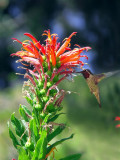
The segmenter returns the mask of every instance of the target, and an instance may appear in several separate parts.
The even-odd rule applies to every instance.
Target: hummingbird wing
[[[110,77],[118,73],[120,73],[120,70],[117,70],[115,71],[104,73],[105,75],[105,77]]]
[[[111,72],[110,72],[98,74],[94,75],[95,83],[98,84],[101,80],[105,78],[110,77],[118,73],[120,73],[120,70],[115,71]]]
[[[96,85],[102,80],[106,77],[104,73],[100,74],[94,75],[94,80],[96,84]]]
[[[93,75],[89,75],[91,76],[87,79],[86,80],[86,81],[91,92],[96,98],[98,102],[100,107],[101,107],[101,105],[99,93],[99,88],[97,84],[99,84],[95,82],[95,77]]]

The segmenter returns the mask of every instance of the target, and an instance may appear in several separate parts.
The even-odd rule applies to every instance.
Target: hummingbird
[[[99,91],[98,83],[105,78],[109,77],[119,72],[119,71],[108,72],[106,73],[94,74],[88,69],[84,69],[83,71],[79,72],[76,73],[81,73],[85,79],[87,83],[91,93],[94,94],[94,95],[96,98],[99,104],[99,107],[101,107],[101,105]]]

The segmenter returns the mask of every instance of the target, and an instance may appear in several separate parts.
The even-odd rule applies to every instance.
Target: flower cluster
[[[46,35],[47,37],[45,41],[46,44],[45,45],[41,45],[39,41],[37,41],[31,34],[27,33],[23,34],[27,36],[33,41],[27,40],[23,41],[25,42],[21,42],[17,39],[13,38],[15,41],[19,42],[22,46],[22,50],[16,53],[10,54],[13,56],[17,56],[21,58],[21,59],[17,61],[22,62],[24,62],[22,61],[29,63],[34,66],[34,70],[31,72],[31,70],[28,71],[31,73],[33,73],[37,78],[39,73],[39,75],[42,81],[42,77],[41,74],[44,74],[44,72],[49,71],[53,72],[52,73],[51,80],[57,74],[69,74],[73,72],[74,70],[75,72],[74,67],[78,67],[77,66],[81,67],[85,64],[79,59],[82,57],[88,58],[87,56],[82,54],[84,50],[92,49],[90,47],[86,47],[82,48],[78,45],[72,50],[71,51],[70,45],[71,37],[77,33],[75,32],[73,32],[69,37],[64,40],[64,42],[60,48],[60,42],[56,42],[58,38],[56,34],[52,34],[51,36],[49,29],[48,31],[44,31],[43,35]],[[38,74],[34,74],[36,71]],[[48,76],[50,75],[47,72]]]
[[[76,34],[76,32],[73,32],[69,37],[65,39],[63,44],[60,47],[60,42],[56,42],[58,38],[56,34],[50,34],[50,30],[46,31],[44,31],[43,35],[47,37],[45,41],[45,45],[41,45],[39,41],[37,41],[35,37],[28,33],[23,34],[27,36],[33,41],[27,40],[26,40],[22,42],[17,39],[13,38],[15,42],[16,41],[19,42],[22,46],[22,50],[12,54],[10,55],[15,56],[17,56],[21,58],[16,62],[20,62],[24,65],[27,65],[22,62],[26,62],[33,66],[33,69],[25,68],[26,69],[26,73],[24,77],[29,79],[33,85],[33,86],[37,86],[35,80],[31,77],[34,76],[38,81],[40,78],[40,82],[44,83],[43,91],[42,89],[41,92],[45,92],[46,87],[48,90],[46,94],[47,98],[49,95],[50,90],[55,89],[56,89],[57,85],[63,80],[70,74],[75,72],[76,67],[80,67],[80,68],[85,64],[79,59],[82,57],[88,58],[87,56],[82,53],[84,52],[82,51],[91,49],[90,47],[86,47],[82,48],[78,45],[75,45],[75,48],[72,50],[70,47],[70,43],[72,36]],[[65,92],[60,90],[59,95],[61,94],[60,98],[55,102],[55,104],[60,105],[63,99]],[[44,108],[44,112],[45,111],[47,107],[56,97],[55,95],[52,101],[50,98],[49,100],[45,97],[43,98],[47,99],[46,104]],[[60,74],[62,76],[59,78]]]

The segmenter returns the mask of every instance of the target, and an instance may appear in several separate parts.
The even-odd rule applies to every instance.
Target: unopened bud
[[[46,102],[50,99],[49,98],[45,96],[45,97],[42,98],[43,102],[48,103]]]
[[[47,87],[50,88],[53,84],[51,82],[47,82]]]
[[[45,95],[46,92],[45,89],[41,89],[40,91],[40,95]]]
[[[35,107],[38,111],[42,110],[42,105],[40,104],[36,104]]]

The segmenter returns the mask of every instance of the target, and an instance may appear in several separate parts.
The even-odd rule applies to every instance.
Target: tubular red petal
[[[48,55],[46,53],[46,57],[48,66],[48,70],[52,69],[51,68],[50,63],[50,59]]]
[[[57,43],[55,50],[57,51],[60,46],[60,43],[61,42]]]
[[[39,75],[31,70],[29,68],[28,70],[30,74],[35,76],[37,80],[38,78],[39,80]]]
[[[54,67],[52,75],[50,79],[50,81],[52,81],[56,74],[56,69]]]
[[[22,58],[23,56],[32,57],[34,58],[35,57],[34,54],[31,53],[26,51],[19,51],[10,55],[13,56],[17,56]]]
[[[55,85],[57,86],[59,83],[67,77],[67,73],[66,75],[62,77],[62,78],[57,81]]]
[[[56,54],[58,58],[65,50],[67,46],[68,47],[69,44],[71,40],[71,37],[77,33],[78,32],[73,32],[67,39],[59,49]]]
[[[13,40],[18,42],[18,43],[22,44],[22,42],[15,38],[12,38]]]
[[[36,69],[40,76],[41,82],[42,80],[42,75],[40,69],[41,68],[36,65],[35,68]]]
[[[40,64],[39,60],[35,59],[36,58],[26,57],[22,57],[22,60],[29,63],[33,65],[40,65]]]
[[[70,52],[70,55],[67,56],[65,53],[65,57],[63,54],[63,57],[62,55],[60,59],[62,63],[68,62],[69,60],[81,54],[84,49],[85,51],[86,47],[78,49],[76,49]],[[79,57],[78,56],[78,58],[79,58]]]
[[[47,85],[47,81],[48,75],[45,74],[45,80],[44,85],[44,89],[46,89]]]
[[[51,53],[51,55],[52,65],[55,66],[56,64],[56,55],[54,51]]]
[[[35,54],[36,58],[40,58],[40,61],[43,62],[43,59],[41,55],[36,48],[32,42],[30,42],[31,46],[33,49],[33,53]]]
[[[84,55],[80,55],[80,57],[86,57],[84,58],[88,60],[88,56]]]
[[[47,92],[47,96],[49,96],[50,90],[54,89],[58,90],[57,86],[55,85],[53,85],[53,86],[49,88]]]
[[[65,74],[70,74],[75,72],[72,71],[64,71],[60,73],[60,75]]]
[[[69,58],[68,58],[63,61],[61,61],[61,64],[64,64],[70,62],[79,60],[80,57],[78,55],[77,57]]]
[[[36,86],[36,84],[31,76],[26,73],[24,76],[24,78],[30,79],[31,83],[35,86]]]
[[[33,48],[31,48],[30,44],[22,43],[23,48],[27,51],[33,53]]]
[[[50,35],[50,30],[48,30],[47,33],[48,39],[50,43],[52,42],[51,33]]]
[[[57,105],[59,108],[64,98],[65,94],[65,93],[62,95],[56,100],[55,105]]]
[[[33,42],[36,47],[44,54],[45,54],[45,50],[44,47],[39,43],[41,42],[38,42],[36,38],[29,33],[24,33],[24,35],[25,35],[32,39]]]
[[[31,47],[33,50],[33,51],[37,58],[39,58],[39,52],[38,51],[32,42],[30,42]]]
[[[58,74],[63,70],[65,69],[67,65],[63,64],[63,66],[62,64],[58,70],[57,69],[57,74]]]

